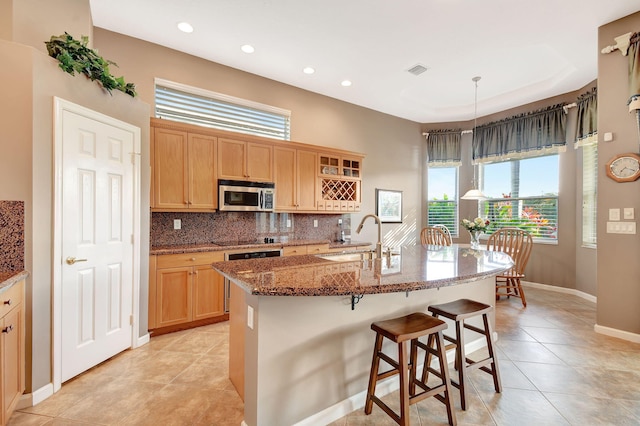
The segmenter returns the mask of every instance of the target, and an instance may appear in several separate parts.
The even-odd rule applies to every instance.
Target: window
[[[595,248],[597,243],[596,220],[597,222],[597,207],[596,203],[597,195],[597,171],[598,167],[597,154],[597,144],[593,143],[582,147],[583,178],[582,199],[582,246]]]
[[[487,199],[478,203],[480,216],[488,218],[491,222],[487,233],[491,233],[496,229],[503,227],[517,227],[528,231],[536,241],[557,241],[557,235],[559,169],[558,164],[560,156],[556,155],[545,156],[491,163],[481,165],[480,175],[481,187]]]
[[[428,200],[428,225],[431,226],[438,224],[443,224],[448,228],[453,236],[458,235],[458,176],[458,167],[428,167],[428,186],[427,190]]]
[[[155,113],[156,117],[221,129],[284,140],[290,140],[290,111],[205,90],[163,80],[156,79],[155,94]]]

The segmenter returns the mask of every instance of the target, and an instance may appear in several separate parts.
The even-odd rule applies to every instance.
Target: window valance
[[[576,148],[597,143],[597,88],[595,88],[577,98],[577,109],[578,113],[577,122],[576,140],[573,146]]]
[[[566,150],[566,115],[563,110],[561,103],[550,107],[479,126],[475,130],[475,136],[473,140],[473,164],[501,161],[509,159],[525,158],[557,153]]]
[[[461,165],[461,149],[460,145],[461,139],[461,130],[431,130],[426,134],[427,144],[427,160],[429,167],[449,167]]]

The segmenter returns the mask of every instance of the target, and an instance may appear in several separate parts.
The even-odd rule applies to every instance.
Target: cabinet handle
[[[191,257],[190,260],[190,261],[194,261],[197,259],[195,257]]]
[[[13,325],[10,325],[2,329],[2,333],[8,334],[9,332],[13,331],[14,328]]]
[[[12,300],[10,299],[6,300],[2,303],[5,305],[11,306],[10,305],[12,304]]]

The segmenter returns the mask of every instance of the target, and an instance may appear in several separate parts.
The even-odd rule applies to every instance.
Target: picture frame
[[[382,223],[402,223],[402,191],[380,189],[376,188],[376,214],[380,219]]]

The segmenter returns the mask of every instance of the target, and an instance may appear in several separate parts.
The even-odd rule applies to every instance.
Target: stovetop
[[[281,242],[277,239],[269,237],[265,237],[264,239],[259,240],[255,240],[234,241],[230,241],[214,242],[214,244],[225,247],[230,246],[253,245],[261,244],[276,243]]]

